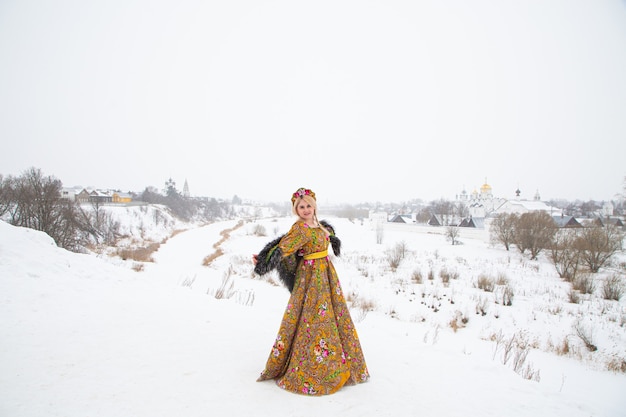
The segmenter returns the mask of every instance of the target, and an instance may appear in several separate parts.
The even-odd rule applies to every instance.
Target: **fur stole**
[[[257,254],[257,263],[253,271],[261,276],[275,269],[277,270],[281,281],[292,293],[295,283],[296,269],[302,257],[298,252],[286,257],[282,257],[282,252],[278,245],[280,241],[285,235],[283,234],[265,245],[263,249]],[[327,221],[323,220],[319,222],[330,232],[330,242],[333,252],[336,256],[340,256],[341,248],[341,241],[336,237],[334,229]]]

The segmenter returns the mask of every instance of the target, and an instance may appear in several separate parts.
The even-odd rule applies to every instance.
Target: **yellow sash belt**
[[[323,258],[327,256],[328,256],[328,250],[324,250],[324,251],[312,253],[304,256],[304,260],[310,260]]]

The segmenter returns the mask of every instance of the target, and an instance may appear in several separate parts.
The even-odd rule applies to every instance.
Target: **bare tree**
[[[534,212],[523,213],[516,222],[514,233],[514,237],[515,243],[522,254],[527,250],[530,252],[531,260],[535,260],[542,249],[549,248],[552,244],[552,240],[556,231],[556,226],[551,216],[546,211],[538,211]]]
[[[40,169],[30,168],[10,183],[10,202],[11,224],[26,227],[45,232],[54,239],[58,246],[74,250],[79,246],[78,233],[77,212],[78,208],[76,203],[61,198],[61,191],[62,185],[61,181],[52,176],[44,176]]]
[[[10,177],[4,178],[0,173],[0,217],[7,213],[11,207],[12,203],[12,196],[13,192],[12,183],[13,179],[9,176]]]
[[[605,227],[592,227],[584,228],[578,237],[576,244],[577,249],[579,250],[582,261],[589,269],[593,273],[597,273],[599,269],[607,263],[612,256],[622,248],[622,242],[624,235],[614,225],[609,225]]]
[[[446,227],[446,238],[450,241],[452,245],[455,245],[459,243],[460,228],[457,226],[451,225]]]
[[[384,226],[382,222],[376,222],[375,229],[376,227],[376,242],[377,244],[381,244],[383,243],[384,233]]]
[[[570,282],[574,281],[581,263],[581,257],[580,252],[576,247],[576,242],[578,238],[577,229],[563,229],[556,232],[550,250],[550,258],[554,265],[560,277]]]
[[[492,243],[502,243],[508,252],[510,250],[510,246],[514,243],[514,237],[515,225],[518,219],[518,215],[514,213],[499,213],[493,220],[490,225],[490,236]]]
[[[431,214],[439,216],[443,222],[442,225],[449,225],[453,223],[455,218],[456,208],[453,203],[447,200],[441,199],[440,200],[431,202],[430,208]]]

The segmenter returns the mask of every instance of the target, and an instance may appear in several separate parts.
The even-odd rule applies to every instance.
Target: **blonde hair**
[[[317,204],[315,198],[309,195],[303,195],[303,196],[296,198],[292,206],[292,213],[299,217],[297,210],[297,206],[301,200],[305,202],[305,203],[309,204],[313,207],[314,211],[313,218],[316,224],[311,226],[317,226],[321,228],[327,235],[331,234],[319,221],[317,217]]]

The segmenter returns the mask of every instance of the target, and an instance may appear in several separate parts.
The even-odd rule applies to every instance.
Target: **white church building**
[[[538,191],[535,194],[533,200],[525,200],[521,198],[521,192],[518,188],[515,192],[516,196],[513,200],[499,197],[494,197],[492,188],[486,181],[478,190],[474,190],[470,195],[464,189],[457,197],[457,203],[465,205],[468,210],[468,214],[470,218],[486,218],[493,217],[500,213],[514,213],[519,214],[536,211],[545,211],[554,216],[562,215],[562,210],[551,206],[541,201],[540,195]]]

